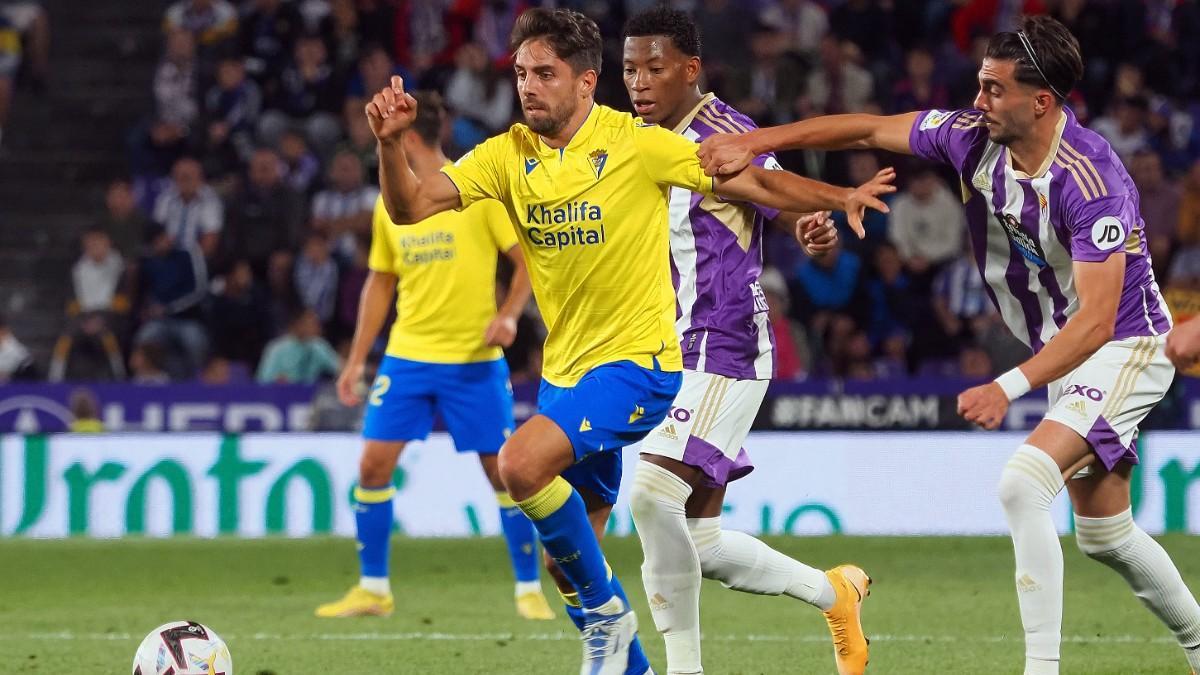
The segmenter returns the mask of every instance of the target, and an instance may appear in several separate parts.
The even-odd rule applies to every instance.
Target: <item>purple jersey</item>
[[[740,379],[770,379],[774,373],[773,337],[767,315],[768,306],[758,280],[762,270],[762,224],[778,215],[776,210],[761,206],[733,203],[678,188],[671,188],[669,200],[670,242],[673,278],[677,294],[677,332],[680,336],[685,368]],[[707,94],[673,131],[698,142],[716,133],[740,133],[755,128],[754,122],[711,94]],[[772,169],[780,168],[773,155],[761,155],[754,163]]]
[[[920,112],[909,136],[913,153],[922,158],[952,165],[959,174],[974,255],[988,294],[1011,331],[1037,353],[1063,326],[1080,305],[1072,274],[1073,261],[1100,262],[1119,250],[1127,257],[1124,283],[1116,319],[1114,340],[1165,333],[1171,326],[1169,314],[1154,277],[1139,207],[1139,194],[1122,164],[1103,137],[1081,126],[1069,110],[1064,111],[1049,158],[1032,177],[1013,168],[1008,149],[990,141],[979,110]]]

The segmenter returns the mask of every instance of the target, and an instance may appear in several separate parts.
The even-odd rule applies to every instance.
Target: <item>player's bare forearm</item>
[[[400,225],[415,224],[437,213],[459,207],[459,200],[457,190],[449,179],[439,172],[423,180],[419,179],[413,171],[403,148],[400,138],[390,141],[379,143],[380,173],[380,187],[385,207],[393,223]]]
[[[1077,368],[1114,337],[1117,309],[1122,289],[1125,267],[1125,255],[1118,253],[1099,263],[1074,263],[1073,273],[1080,300],[1080,309],[1069,318],[1063,329],[1050,340],[1043,349],[1019,367],[1033,388],[1039,388],[1068,374]]]
[[[847,201],[854,190],[850,188],[839,187],[784,171],[773,171],[752,165],[737,174],[718,178],[716,182],[716,193],[723,198],[759,204],[784,211],[803,212],[845,210]]]
[[[532,294],[531,284],[524,258],[519,246],[514,246],[505,253],[506,257],[513,263],[514,269],[504,301],[498,311],[498,315],[517,320],[527,305]]]
[[[392,304],[398,279],[395,275],[371,270],[361,292],[358,312],[352,344],[347,360],[351,363],[364,363],[386,320]]]
[[[784,149],[811,149],[834,150],[859,149],[880,149],[903,154],[911,154],[909,134],[918,113],[885,116],[862,114],[849,114],[822,116],[775,127],[770,127],[749,132],[753,149],[757,149],[757,154]]]

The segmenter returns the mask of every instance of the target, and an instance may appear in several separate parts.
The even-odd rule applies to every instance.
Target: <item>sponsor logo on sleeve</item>
[[[935,129],[941,126],[952,117],[953,113],[952,111],[931,110],[924,116],[918,130],[925,131]]]
[[[1121,244],[1124,240],[1124,230],[1119,219],[1112,216],[1106,216],[1097,220],[1092,226],[1091,237],[1093,243],[1099,250],[1110,250]]]

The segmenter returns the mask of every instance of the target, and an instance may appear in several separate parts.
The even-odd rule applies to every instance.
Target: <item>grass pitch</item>
[[[564,616],[554,622],[523,622],[514,616],[508,567],[500,539],[393,541],[393,569],[397,614],[389,619],[322,620],[311,616],[316,605],[339,596],[358,578],[353,543],[342,539],[274,540],[2,541],[0,554],[0,673],[128,673],[134,649],[147,631],[171,619],[196,619],[215,629],[230,645],[238,675],[389,673],[414,674],[560,674],[577,672],[580,651],[574,629]],[[865,606],[865,627],[873,639],[870,672],[884,675],[1021,673],[1022,636],[1011,578],[1010,541],[1000,538],[772,538],[772,545],[822,568],[844,561],[860,562],[875,578],[874,593]],[[1173,640],[1111,571],[1085,558],[1064,539],[1067,573],[1062,672],[1093,675],[1187,674],[1187,666]],[[821,613],[795,600],[738,594],[706,581],[702,601],[706,672],[725,675],[833,673],[831,652]],[[635,538],[606,541],[609,558],[634,600],[647,649],[657,668],[664,668],[662,643],[651,622],[637,575],[642,556]],[[1200,590],[1200,538],[1177,536],[1162,539],[1194,590]]]

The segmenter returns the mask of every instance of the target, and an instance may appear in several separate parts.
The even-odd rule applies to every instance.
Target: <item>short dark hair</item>
[[[1051,17],[1043,16],[1022,17],[1020,31],[998,33],[990,39],[986,53],[987,58],[1012,61],[1016,64],[1015,75],[1018,82],[1037,87],[1049,87],[1061,105],[1083,75],[1083,63],[1079,43],[1064,25]]]
[[[440,147],[441,134],[446,117],[446,112],[441,95],[437,91],[423,90],[412,93],[417,102],[417,113],[411,128],[428,147]]]
[[[602,40],[598,26],[593,20],[576,11],[564,9],[531,8],[522,13],[517,19],[510,37],[510,49],[514,52],[527,41],[534,39],[544,40],[551,48],[557,57],[567,62],[577,74],[591,69],[600,74],[602,57]]]
[[[701,41],[698,28],[686,12],[666,6],[659,6],[640,13],[630,18],[624,26],[623,37],[667,36],[680,52],[690,57],[701,57]]]

